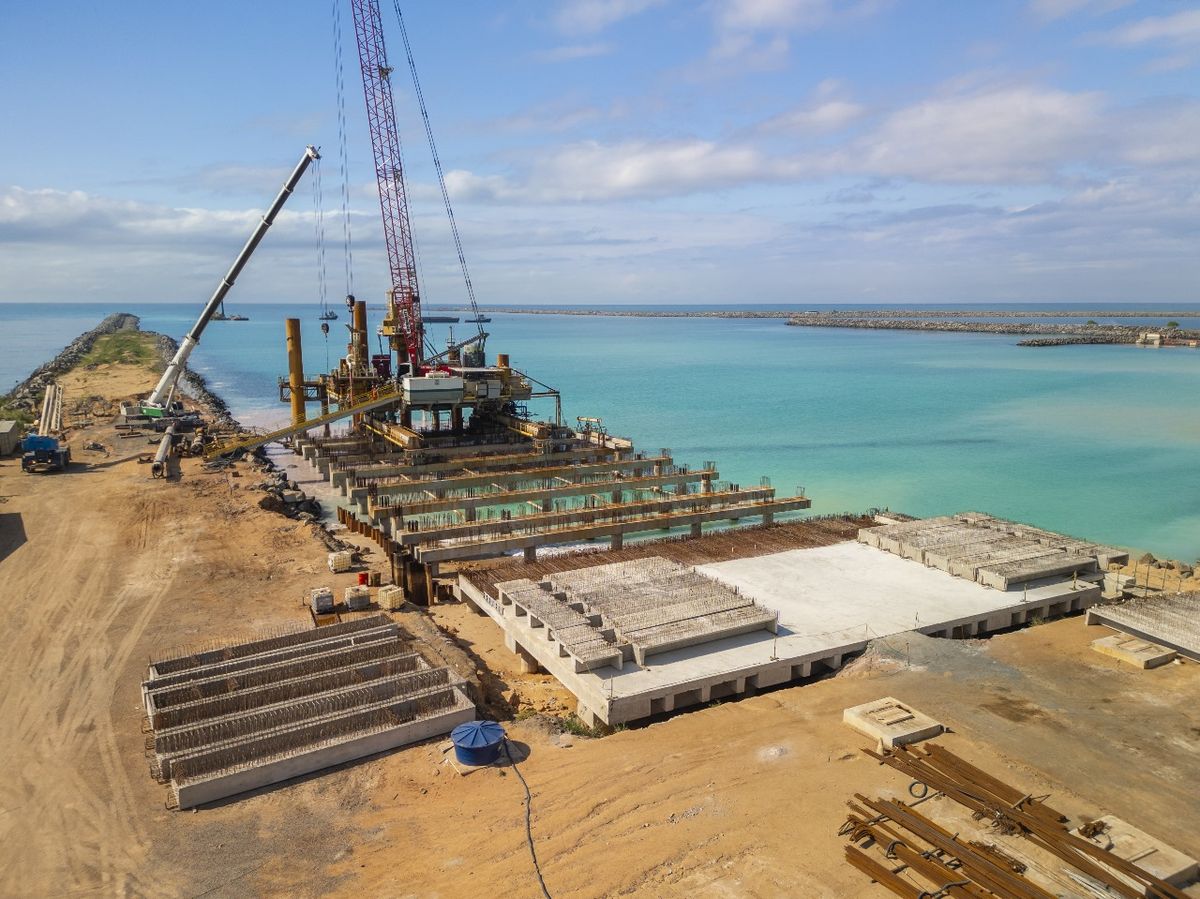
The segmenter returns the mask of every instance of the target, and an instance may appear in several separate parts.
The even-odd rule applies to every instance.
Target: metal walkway
[[[238,452],[246,452],[268,443],[339,420],[352,415],[369,411],[399,401],[401,397],[401,391],[391,391],[320,416],[267,433],[243,435],[221,443],[214,444],[206,450],[204,457],[209,461]]]

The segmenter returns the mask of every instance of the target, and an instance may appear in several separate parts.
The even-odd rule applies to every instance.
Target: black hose
[[[537,857],[532,836],[531,823],[531,808],[532,798],[529,786],[519,769],[509,747],[509,741],[505,737],[504,744],[504,749],[507,756],[524,789],[525,795],[525,826],[527,842],[535,871],[543,896],[547,899],[552,899],[544,880]]]

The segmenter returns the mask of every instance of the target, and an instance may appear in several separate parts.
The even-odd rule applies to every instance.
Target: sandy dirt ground
[[[66,475],[24,475],[15,457],[0,461],[0,584],[4,585],[5,620],[0,632],[0,753],[8,770],[0,785],[0,896],[393,896],[540,895],[525,837],[523,787],[511,765],[459,775],[436,740],[186,813],[165,809],[166,790],[147,773],[139,687],[149,656],[182,645],[233,640],[258,627],[303,619],[300,591],[324,583],[340,589],[354,579],[325,570],[324,549],[307,526],[259,509],[254,474],[206,473],[187,459],[178,478],[154,482],[135,456],[149,448],[142,441],[116,441],[111,427],[99,424],[71,437],[76,463]],[[943,744],[1031,793],[1047,792],[1072,817],[1114,813],[1194,854],[1200,854],[1200,703],[1200,666],[1184,664],[1137,672],[1088,649],[1101,632],[1074,618],[976,642],[896,637],[837,677],[700,709],[597,739],[564,735],[557,720],[573,706],[568,694],[545,675],[522,675],[494,626],[465,605],[447,604],[417,615],[441,628],[501,693],[517,693],[522,720],[505,722],[532,793],[532,834],[547,886],[553,896],[873,897],[890,895],[844,863],[838,829],[852,793],[904,793],[908,783],[860,753],[870,743],[840,723],[844,707],[894,694],[952,727]],[[149,387],[153,376],[120,371],[110,383],[90,372],[88,393],[130,393]],[[113,447],[109,455],[81,450],[92,439]]]

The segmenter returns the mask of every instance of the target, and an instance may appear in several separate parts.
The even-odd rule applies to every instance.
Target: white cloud
[[[565,34],[591,34],[601,31],[622,20],[639,14],[649,9],[662,4],[666,0],[566,0],[553,16],[553,21],[558,30]]]
[[[1096,15],[1107,13],[1129,4],[1133,0],[1031,0],[1029,7],[1034,16],[1044,21],[1049,21],[1062,18],[1082,12],[1087,12]]]
[[[935,97],[892,113],[860,146],[861,165],[872,174],[941,182],[1000,183],[1049,181],[1063,164],[1086,152],[1086,142],[1098,135],[1103,104],[1100,95],[1027,87],[1004,87],[970,93]]]
[[[715,41],[708,55],[706,75],[782,68],[790,55],[792,34],[815,30],[831,24],[871,16],[889,4],[891,0],[718,0],[713,5],[713,22]]]
[[[613,52],[614,48],[612,44],[605,42],[590,42],[592,43],[563,45],[536,52],[533,56],[537,61],[551,63],[563,62],[609,55]]]
[[[830,0],[724,0],[717,4],[717,23],[720,28],[745,31],[807,29],[816,28],[828,21],[834,13],[834,3]]]
[[[841,85],[833,80],[826,80],[817,86],[809,102],[771,117],[761,127],[763,131],[791,131],[800,133],[819,134],[839,132],[868,114],[865,107],[844,97]]]
[[[1100,40],[1110,44],[1130,46],[1151,43],[1164,43],[1179,46],[1188,46],[1200,44],[1200,9],[1190,9],[1167,16],[1145,18],[1113,29],[1099,36]]]

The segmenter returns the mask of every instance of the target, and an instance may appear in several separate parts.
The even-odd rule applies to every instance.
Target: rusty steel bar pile
[[[855,801],[849,802],[850,814],[839,832],[849,839],[845,860],[897,895],[914,899],[928,896],[1021,899],[1056,899],[1054,894],[1025,877],[1026,866],[991,843],[966,839],[938,825],[915,808],[921,800],[913,804],[855,794]],[[988,820],[999,833],[1021,837],[1054,856],[1076,872],[1080,881],[1091,881],[1111,894],[1129,899],[1187,899],[1182,891],[1096,844],[1070,832],[1066,817],[1045,803],[1046,797],[1033,797],[975,767],[936,743],[919,750],[902,746],[879,753],[865,749],[865,753],[925,786],[929,797],[940,794],[969,809],[976,820]]]

